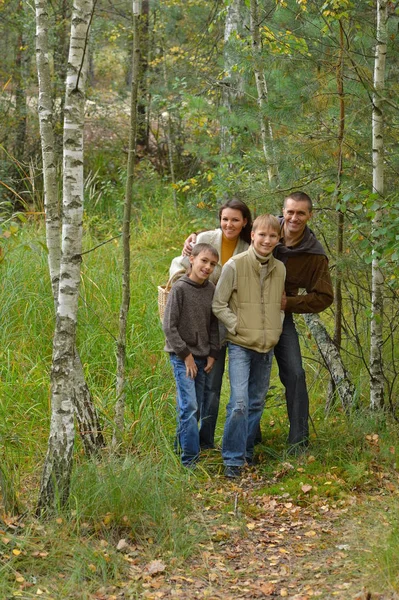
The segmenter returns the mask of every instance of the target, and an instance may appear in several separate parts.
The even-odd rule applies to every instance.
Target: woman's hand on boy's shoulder
[[[192,233],[184,242],[182,253],[183,256],[190,256],[192,251],[192,247],[195,245],[197,237],[197,233]]]

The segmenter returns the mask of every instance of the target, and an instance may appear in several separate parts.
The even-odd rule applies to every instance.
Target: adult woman
[[[250,237],[252,225],[252,218],[251,213],[247,205],[237,198],[232,198],[220,207],[219,212],[220,228],[199,233],[196,237],[196,243],[208,243],[215,247],[219,254],[219,262],[210,277],[211,281],[216,284],[220,276],[222,267],[232,256],[247,250],[250,243]],[[202,449],[214,448],[214,437],[218,413],[223,375],[225,366],[226,350],[226,344],[222,344],[219,356],[207,378],[203,405],[200,410],[200,445]],[[180,256],[173,260],[170,269],[171,276],[177,272],[188,267],[189,263],[187,256]],[[223,342],[223,333],[220,338]]]

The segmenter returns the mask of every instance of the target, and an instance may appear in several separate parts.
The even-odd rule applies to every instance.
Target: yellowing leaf
[[[13,549],[12,552],[15,556],[19,556],[21,554],[21,550],[17,549]]]
[[[106,514],[103,520],[104,525],[109,525],[111,523],[112,519],[112,514],[108,513],[107,516]]]
[[[269,596],[274,595],[275,591],[275,585],[271,583],[267,582],[262,584],[259,587],[261,591],[264,595]]]

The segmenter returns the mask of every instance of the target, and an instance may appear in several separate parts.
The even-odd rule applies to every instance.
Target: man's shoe
[[[246,457],[246,462],[249,467],[252,467],[258,464],[258,459],[256,457],[252,456],[253,457]]]
[[[233,479],[241,476],[241,467],[237,466],[226,466],[224,472],[225,477]]]

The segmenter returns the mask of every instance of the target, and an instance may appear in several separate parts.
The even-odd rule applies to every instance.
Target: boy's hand
[[[198,369],[193,357],[192,353],[186,357],[184,361],[186,366],[186,376],[192,379],[195,379],[196,375],[197,375]]]
[[[281,310],[285,310],[287,302],[287,299],[285,291],[284,291],[282,296],[281,305]]]
[[[215,358],[208,356],[207,361],[207,363],[204,369],[205,372],[208,373],[211,371],[215,362]]]
[[[185,240],[182,252],[183,257],[184,256],[190,256],[192,251],[192,245],[195,245],[197,237],[196,233],[193,233]]]

